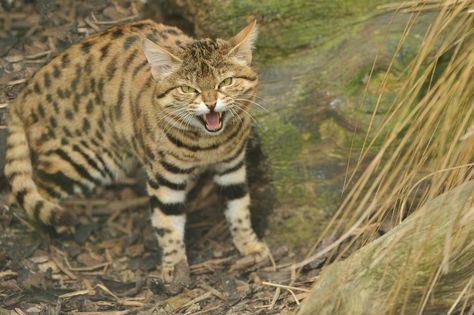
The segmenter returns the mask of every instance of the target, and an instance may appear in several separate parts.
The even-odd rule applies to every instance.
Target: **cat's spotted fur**
[[[10,114],[5,173],[18,204],[23,207],[32,219],[55,227],[74,224],[73,214],[57,204],[60,200],[73,194],[86,194],[98,185],[108,184],[127,174],[134,165],[140,165],[146,170],[152,214],[151,221],[156,231],[163,254],[162,268],[165,281],[182,280],[188,277],[184,238],[186,192],[192,175],[208,168],[215,171],[215,182],[221,194],[227,198],[226,217],[230,225],[234,243],[241,253],[247,255],[265,255],[266,247],[257,238],[251,227],[249,212],[250,199],[246,182],[245,147],[250,128],[250,120],[247,112],[255,94],[257,76],[250,67],[251,51],[257,33],[254,22],[228,41],[207,39],[195,40],[183,34],[179,29],[147,21],[141,22],[115,27],[71,47],[44,66],[35,74],[10,107]]]

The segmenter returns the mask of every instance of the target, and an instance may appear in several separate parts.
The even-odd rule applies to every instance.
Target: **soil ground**
[[[192,195],[187,230],[187,248],[192,274],[192,285],[178,293],[169,292],[160,279],[160,252],[148,218],[148,203],[139,174],[136,178],[103,190],[88,198],[68,200],[65,204],[70,210],[80,214],[80,224],[72,235],[58,236],[36,228],[26,221],[18,209],[7,207],[6,182],[0,178],[0,314],[158,314],[278,314],[293,313],[307,294],[310,284],[319,271],[320,263],[312,263],[292,287],[277,288],[278,283],[289,283],[292,275],[290,266],[298,253],[285,247],[271,248],[276,266],[267,261],[259,265],[239,256],[232,245],[219,200],[208,179],[204,177]],[[178,16],[175,11],[145,4],[141,1],[123,1],[101,0],[85,1],[19,0],[13,1],[1,0],[0,16],[0,131],[5,131],[5,111],[25,82],[38,68],[67,47],[91,34],[102,31],[113,25],[150,17],[159,22],[177,25],[192,34],[192,27]],[[258,147],[258,140],[250,144],[250,184],[259,212],[254,214],[254,223],[259,233],[263,235],[267,215],[271,214],[272,198],[266,173],[261,166],[264,159]],[[271,235],[266,235],[265,240],[271,244]]]

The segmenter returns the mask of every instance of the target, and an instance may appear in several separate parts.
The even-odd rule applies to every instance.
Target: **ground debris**
[[[196,217],[190,224],[188,238],[199,241],[189,242],[188,249],[193,285],[178,294],[173,295],[160,280],[160,255],[154,238],[152,229],[142,228],[147,220],[148,210],[142,207],[127,209],[116,216],[113,222],[121,227],[132,221],[131,234],[114,228],[108,221],[109,217],[102,215],[94,215],[95,207],[88,208],[81,204],[75,208],[80,215],[92,210],[92,215],[81,216],[84,225],[71,236],[51,237],[44,233],[25,228],[22,222],[15,217],[5,226],[0,238],[0,281],[0,306],[10,310],[18,309],[24,311],[37,309],[43,312],[53,307],[63,312],[72,312],[80,314],[126,314],[130,310],[142,314],[276,314],[283,310],[295,310],[306,295],[308,283],[299,287],[289,286],[291,275],[287,265],[288,251],[287,247],[275,248],[276,271],[268,261],[263,265],[247,264],[240,268],[231,269],[245,260],[234,250],[226,229],[210,233],[212,226],[203,229],[199,222],[209,222],[209,218],[215,216],[214,222],[220,222],[222,214],[218,207],[194,213]],[[113,187],[114,194],[108,196],[113,199],[120,195],[120,188]],[[101,198],[106,202],[105,195],[99,195],[97,201]],[[78,238],[77,233],[86,235]],[[107,208],[101,204],[101,211]]]

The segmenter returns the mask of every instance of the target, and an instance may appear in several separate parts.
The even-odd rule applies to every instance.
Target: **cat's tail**
[[[74,222],[74,216],[67,212],[61,207],[53,202],[47,200],[40,193],[36,184],[33,179],[33,169],[30,151],[26,133],[21,119],[15,110],[11,110],[9,115],[5,165],[5,175],[10,186],[11,192],[20,206],[25,209],[29,217],[34,220],[45,225],[57,227],[60,226],[71,226]]]

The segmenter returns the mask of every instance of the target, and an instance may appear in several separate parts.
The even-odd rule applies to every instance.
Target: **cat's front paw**
[[[171,293],[177,293],[182,290],[182,288],[191,285],[190,270],[188,263],[186,259],[182,259],[182,260],[175,264],[164,264],[162,268],[162,277],[165,284],[168,284],[168,288]]]
[[[240,243],[240,244],[236,242],[237,249],[238,249],[240,253],[244,256],[250,256],[254,257],[256,263],[260,262],[264,260],[270,256],[270,251],[267,245],[264,243],[260,241],[252,241],[250,242],[244,242]]]

